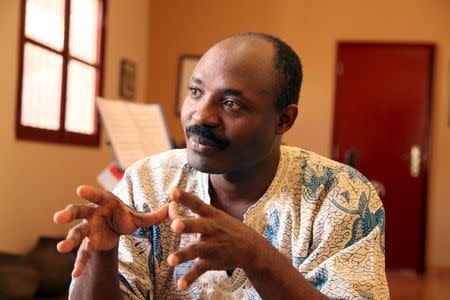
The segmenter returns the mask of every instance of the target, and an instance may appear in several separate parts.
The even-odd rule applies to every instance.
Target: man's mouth
[[[229,142],[225,140],[221,139],[217,137],[212,133],[211,129],[205,126],[197,125],[191,125],[186,130],[186,136],[189,144],[199,151],[204,150],[211,149],[211,150],[216,148],[223,150],[228,146]]]
[[[206,153],[220,149],[220,148],[217,144],[210,140],[206,138],[198,136],[192,135],[188,138],[188,147],[197,152]]]

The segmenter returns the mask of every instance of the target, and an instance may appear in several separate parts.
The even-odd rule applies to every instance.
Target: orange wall
[[[81,184],[97,185],[95,176],[113,159],[110,147],[105,146],[105,133],[102,134],[103,141],[99,148],[95,148],[22,141],[15,140],[16,87],[18,60],[19,12],[21,0],[0,0],[0,89],[2,93],[0,115],[0,250],[15,253],[24,253],[31,249],[39,236],[64,236],[68,226],[58,226],[53,223],[52,218],[54,212],[65,207],[69,202],[78,201],[75,195],[75,187]],[[138,63],[137,92],[137,99],[143,101],[146,97],[147,67],[150,7],[148,0],[135,0],[127,2],[120,0],[108,0],[108,8],[105,65],[104,97],[118,98],[119,64],[121,58],[128,58]]]
[[[450,2],[446,0],[390,0],[370,1],[344,0],[340,1],[324,0],[232,0],[222,1],[200,0],[189,1],[181,0],[164,1],[156,0],[151,2],[150,33],[150,44],[148,97],[150,102],[161,102],[168,117],[169,125],[176,142],[183,141],[183,134],[175,113],[176,83],[178,56],[185,54],[201,54],[216,41],[228,35],[246,31],[261,31],[273,34],[288,42],[300,55],[304,65],[304,80],[300,100],[300,116],[294,127],[285,139],[288,144],[305,147],[325,155],[330,155],[332,133],[334,76],[337,40],[401,41],[434,42],[437,48],[432,119],[428,222],[427,261],[429,266],[450,267],[450,219],[447,215],[450,210],[450,128],[448,122],[450,55]]]

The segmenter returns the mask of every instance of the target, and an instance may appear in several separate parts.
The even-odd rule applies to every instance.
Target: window
[[[20,61],[18,89],[18,103],[16,127],[16,136],[20,139],[89,145],[99,145],[99,120],[94,100],[96,96],[101,95],[102,85],[102,50],[104,5],[103,0],[22,0],[22,23],[20,45]]]

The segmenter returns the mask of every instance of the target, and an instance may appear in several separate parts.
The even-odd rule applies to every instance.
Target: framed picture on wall
[[[179,57],[178,68],[178,81],[177,90],[176,107],[175,111],[178,116],[180,115],[183,102],[187,94],[189,81],[191,75],[201,57],[197,55],[183,55]]]
[[[136,63],[127,59],[121,59],[120,64],[120,75],[119,92],[119,96],[124,99],[131,100],[135,99],[136,85]]]

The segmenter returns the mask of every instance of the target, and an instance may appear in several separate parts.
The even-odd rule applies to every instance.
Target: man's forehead
[[[212,57],[216,59],[222,58],[224,59],[244,62],[247,61],[258,61],[273,62],[274,52],[274,48],[272,43],[264,39],[253,36],[234,36],[221,41],[216,44],[205,53],[204,58]]]
[[[272,83],[275,75],[274,52],[274,46],[268,41],[253,37],[242,37],[238,36],[223,40],[209,49],[201,59],[194,71],[193,76],[202,79],[208,79],[203,77],[215,78],[226,77],[221,79],[236,80],[255,81],[265,85]]]

